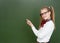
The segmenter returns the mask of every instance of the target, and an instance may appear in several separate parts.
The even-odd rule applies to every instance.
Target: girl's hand
[[[31,21],[27,19],[26,20],[27,24],[32,27],[33,25]]]

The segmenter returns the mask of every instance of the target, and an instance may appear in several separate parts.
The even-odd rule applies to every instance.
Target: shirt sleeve
[[[34,33],[37,37],[42,38],[47,35],[52,33],[54,29],[54,24],[50,22],[46,23],[41,29],[43,30],[37,30],[34,25],[33,27],[32,25],[32,29]]]

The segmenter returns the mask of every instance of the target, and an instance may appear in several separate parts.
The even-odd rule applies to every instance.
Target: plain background
[[[51,38],[51,43],[60,43],[60,14],[59,16],[60,8],[60,4],[59,6],[60,2],[59,0],[0,0],[0,43],[37,43],[36,38],[36,37],[29,26],[26,24],[26,18],[30,19],[37,29],[38,29],[40,20],[40,14],[39,16],[40,12],[40,9],[44,6],[51,6],[51,4],[54,8],[55,10],[55,14],[56,18],[55,16],[56,22],[55,21],[56,25],[56,28]]]

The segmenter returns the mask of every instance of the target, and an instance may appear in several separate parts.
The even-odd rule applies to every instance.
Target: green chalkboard
[[[59,7],[60,1],[58,0],[0,0],[0,43],[37,43],[36,38],[36,37],[29,26],[26,24],[26,18],[30,19],[32,22],[36,27],[38,29],[39,24],[40,20],[40,15],[39,17],[40,12],[40,8],[44,6],[51,6],[52,4],[53,8],[54,6],[55,12],[56,18],[55,16],[56,22],[55,21],[56,25],[56,29],[53,34],[51,39],[51,43],[59,43],[60,41],[60,23],[59,25],[60,21],[59,17],[60,18],[59,16],[60,6]]]

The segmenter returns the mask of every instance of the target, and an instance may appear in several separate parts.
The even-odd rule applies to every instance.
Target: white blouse
[[[39,30],[36,29],[35,26],[33,26],[31,27],[33,32],[37,37],[37,42],[49,42],[49,41],[54,30],[54,24],[52,20],[48,21],[44,24],[44,26],[39,28]]]

